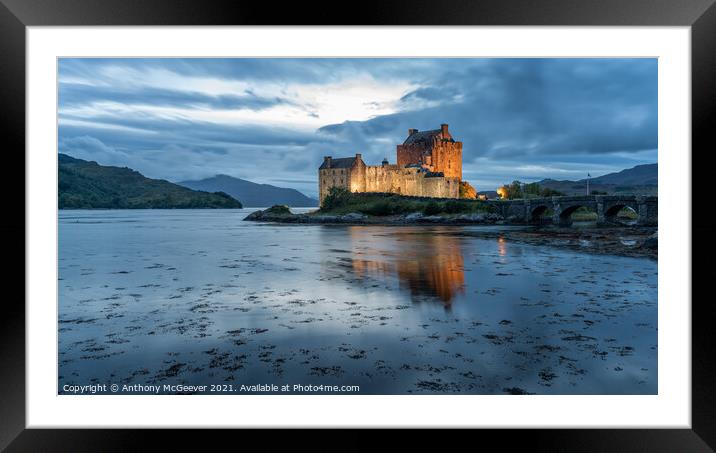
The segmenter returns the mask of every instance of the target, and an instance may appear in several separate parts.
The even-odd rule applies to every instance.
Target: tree
[[[349,203],[351,197],[351,193],[347,190],[343,188],[337,187],[330,187],[328,194],[324,199],[322,205],[322,210],[329,211],[338,208],[345,205]]]
[[[537,182],[533,183],[525,184],[524,189],[524,191],[525,195],[537,195],[537,196],[541,195],[541,188]]]
[[[564,194],[565,193],[549,188],[543,188],[540,193],[541,196],[544,197],[559,196],[563,196]]]
[[[510,184],[501,188],[502,190],[497,192],[505,193],[504,194],[503,198],[510,199],[516,199],[523,198],[522,185],[521,181],[515,180]]]
[[[559,196],[564,195],[563,193],[549,188],[543,188],[537,183],[524,184],[517,180],[516,180],[508,185],[504,185],[498,189],[498,192],[503,199],[516,199],[529,198],[542,197]]]
[[[459,197],[465,199],[477,199],[477,192],[475,188],[470,184],[466,181],[461,181],[459,187]]]

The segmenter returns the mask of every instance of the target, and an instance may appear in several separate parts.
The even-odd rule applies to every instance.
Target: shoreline
[[[501,226],[508,227],[497,231],[464,231],[457,233],[459,236],[489,239],[502,238],[508,241],[540,246],[559,247],[589,253],[634,257],[641,257],[658,260],[658,229],[654,226],[619,225],[611,226],[577,227],[570,226],[564,227],[553,225],[533,225],[505,221],[501,216],[493,213],[486,213],[450,216],[426,216],[416,213],[405,215],[384,216],[378,217],[355,213],[340,215],[327,215],[282,213],[278,214],[265,210],[252,213],[242,220],[247,221],[275,223],[360,226],[370,225],[375,226]],[[509,227],[523,227],[515,229]]]
[[[582,252],[605,255],[645,258],[658,260],[658,250],[657,229],[653,227],[605,227],[583,228],[536,227],[529,229],[507,230],[496,232],[469,231],[459,234],[462,236],[484,238],[502,238],[507,241],[539,246],[559,247]]]
[[[242,220],[247,221],[310,224],[344,224],[367,225],[412,225],[416,224],[439,225],[449,224],[453,225],[498,224],[507,224],[499,214],[491,213],[464,214],[460,215],[444,216],[437,215],[427,216],[420,213],[412,213],[404,215],[369,216],[365,214],[354,212],[342,215],[305,213],[298,214],[290,213],[272,213],[270,208],[253,212]]]

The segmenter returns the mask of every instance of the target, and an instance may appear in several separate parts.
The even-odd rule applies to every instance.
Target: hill
[[[658,191],[658,164],[637,165],[635,167],[597,177],[591,178],[589,181],[590,192],[605,192],[609,194],[657,195]],[[562,192],[568,195],[580,195],[586,193],[587,178],[576,181],[546,179],[538,182],[541,187],[548,188]]]
[[[287,205],[293,207],[318,207],[318,201],[305,195],[294,189],[277,187],[269,184],[260,184],[226,175],[218,175],[207,179],[192,181],[184,181],[177,183],[192,189],[210,191],[221,191],[241,200],[245,207],[264,207],[276,205]]]
[[[649,186],[658,186],[658,164],[646,164],[636,166],[630,169],[626,169],[616,173],[612,173],[591,179],[590,183],[622,185]]]
[[[192,190],[163,180],[146,178],[138,172],[125,167],[102,166],[95,162],[78,159],[59,153],[58,177],[59,209],[131,209],[152,208],[161,209],[184,208],[242,208],[242,203],[227,194],[219,192],[213,193]]]

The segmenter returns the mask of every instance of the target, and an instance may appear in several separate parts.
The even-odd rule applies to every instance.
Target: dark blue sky
[[[150,177],[176,181],[226,174],[262,183],[294,188],[314,197],[317,191],[317,169],[324,155],[350,156],[360,152],[369,164],[377,164],[385,157],[395,162],[395,146],[403,141],[409,128],[434,129],[447,122],[455,139],[463,141],[463,176],[480,190],[490,190],[515,179],[529,182],[545,178],[580,179],[657,161],[657,59],[61,59],[59,63],[59,151],[105,165],[129,166]]]

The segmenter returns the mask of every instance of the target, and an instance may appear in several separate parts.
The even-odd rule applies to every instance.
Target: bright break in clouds
[[[362,153],[364,161],[375,166],[385,157],[394,160],[396,146],[404,140],[410,127],[425,131],[447,122],[453,135],[463,143],[463,178],[480,190],[491,190],[515,179],[530,182],[546,178],[581,179],[657,161],[657,59],[189,59],[64,59],[59,60],[59,151],[78,158],[135,169],[149,177],[177,181],[226,174],[256,182],[294,188],[316,197],[317,171],[324,155],[339,157]]]

